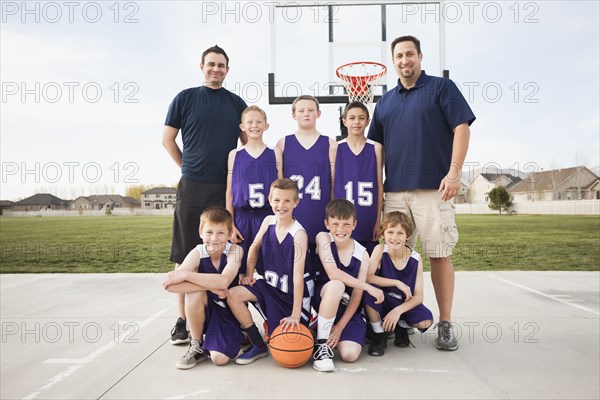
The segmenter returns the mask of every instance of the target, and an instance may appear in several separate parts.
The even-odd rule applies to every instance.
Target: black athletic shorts
[[[217,184],[201,183],[181,178],[177,188],[177,195],[174,215],[172,244],[170,257],[170,261],[181,264],[190,251],[202,242],[198,232],[201,213],[207,208],[211,206],[220,206],[225,207],[226,201],[226,184]]]

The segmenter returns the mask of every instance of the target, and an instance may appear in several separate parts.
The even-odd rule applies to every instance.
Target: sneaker
[[[435,341],[437,349],[442,350],[449,351],[453,351],[458,349],[458,343],[453,331],[451,323],[447,321],[441,321],[436,325],[437,332],[437,336]]]
[[[372,356],[384,356],[384,350],[387,346],[387,333],[384,332],[380,333],[373,333],[372,341],[368,348],[368,354]]]
[[[245,365],[250,364],[257,360],[265,357],[269,354],[266,346],[262,347],[258,347],[252,344],[246,351],[237,358],[235,362],[240,365]]]
[[[408,334],[409,336],[408,329],[404,328],[397,325],[394,331],[394,344],[396,347],[400,347],[402,348],[411,346],[412,344],[410,340]]]
[[[330,372],[335,370],[335,367],[333,361],[334,354],[332,349],[326,344],[326,340],[320,339],[315,346],[315,351],[313,357],[313,368],[318,371],[323,372]]]
[[[189,369],[194,367],[198,363],[207,359],[208,357],[208,351],[203,349],[198,345],[193,345],[191,343],[185,355],[179,358],[176,363],[175,366],[180,369]]]
[[[186,327],[186,321],[179,317],[174,327],[171,332],[171,341],[170,339],[171,344],[185,344],[190,342],[190,336],[189,332]]]

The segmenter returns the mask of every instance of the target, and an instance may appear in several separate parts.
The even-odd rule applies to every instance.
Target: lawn
[[[64,217],[0,218],[0,273],[71,272],[163,272],[171,269],[173,264],[168,261],[170,249],[172,216],[105,216],[101,217]],[[596,216],[555,216],[457,215],[460,239],[452,257],[457,270],[600,270],[600,218]]]

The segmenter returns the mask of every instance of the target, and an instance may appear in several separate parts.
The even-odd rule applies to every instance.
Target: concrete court
[[[416,348],[398,349],[390,343],[382,358],[369,357],[365,349],[357,363],[349,364],[336,360],[336,373],[318,373],[308,364],[294,371],[280,367],[269,357],[247,366],[229,365],[218,368],[207,361],[185,372],[174,367],[175,360],[185,353],[186,346],[173,346],[167,341],[176,317],[175,297],[161,289],[163,274],[56,274],[0,275],[2,340],[0,351],[1,382],[0,399],[87,399],[298,398],[371,398],[596,399],[600,398],[599,317],[600,273],[594,272],[458,272],[454,319],[461,337],[459,351],[443,352],[434,349],[434,332],[410,336]],[[437,313],[430,276],[425,274],[425,304]]]

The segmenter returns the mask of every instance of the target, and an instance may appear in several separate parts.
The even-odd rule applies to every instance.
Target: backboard
[[[376,2],[357,1],[275,3],[271,17],[271,64],[268,76],[269,104],[290,104],[298,95],[305,94],[313,95],[323,104],[347,104],[348,97],[342,82],[334,75],[337,66],[356,61],[376,61],[388,66],[388,74],[373,87],[376,101],[389,88],[397,85],[397,76],[391,62],[391,43],[397,36],[412,35],[420,39],[424,56],[423,68],[434,74],[448,76],[445,66],[445,31],[443,13],[444,1],[421,2],[407,1],[380,1]]]

